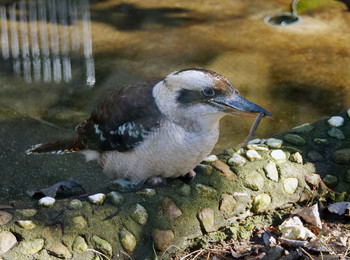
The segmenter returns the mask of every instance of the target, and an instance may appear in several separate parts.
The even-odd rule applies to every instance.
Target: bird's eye
[[[215,91],[211,88],[204,88],[202,91],[203,94],[208,97],[211,97],[215,95]]]

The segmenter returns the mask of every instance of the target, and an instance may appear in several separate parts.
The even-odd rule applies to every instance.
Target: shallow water
[[[274,120],[263,119],[254,136],[267,137],[272,134],[306,122],[312,122],[320,117],[336,113],[349,105],[350,98],[348,69],[350,65],[350,53],[348,47],[350,36],[349,26],[350,14],[342,3],[333,3],[302,13],[303,21],[297,24],[283,27],[265,25],[264,17],[288,10],[290,1],[204,1],[117,1],[59,0],[42,1],[24,0],[17,2],[0,1],[1,40],[0,85],[0,103],[23,113],[72,130],[75,124],[86,118],[99,100],[112,90],[133,82],[152,77],[162,77],[175,70],[191,67],[203,67],[214,70],[226,76],[240,91],[243,96],[265,108],[273,114]],[[227,116],[221,122],[221,136],[214,152],[239,144],[245,139],[254,120]]]

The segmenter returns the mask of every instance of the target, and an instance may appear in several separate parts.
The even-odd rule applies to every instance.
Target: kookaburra
[[[266,110],[240,96],[236,88],[223,76],[213,71],[200,68],[194,68],[173,72],[161,80],[151,82],[134,84],[120,89],[111,94],[95,108],[89,119],[77,125],[76,130],[77,136],[72,139],[37,145],[27,151],[29,153],[62,153],[79,151],[85,154],[87,160],[97,160],[106,175],[112,179],[122,178],[138,184],[150,179],[165,178],[174,178],[185,175],[189,172],[193,174],[193,170],[213,149],[219,137],[219,120],[227,114],[249,116],[253,117],[259,115],[272,116]]]

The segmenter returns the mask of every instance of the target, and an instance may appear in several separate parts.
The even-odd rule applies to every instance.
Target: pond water
[[[322,5],[314,7],[301,13],[302,21],[297,24],[283,27],[266,25],[263,17],[289,11],[290,1],[229,0],[211,1],[137,1],[48,0],[22,1],[0,1],[1,46],[0,61],[0,104],[25,114],[54,124],[70,130],[74,129],[74,125],[87,117],[95,105],[110,91],[124,85],[149,78],[162,77],[173,71],[191,67],[203,67],[217,71],[227,77],[240,91],[243,96],[270,111],[275,116],[273,120],[263,119],[255,136],[267,137],[275,133],[306,122],[312,122],[325,115],[331,115],[349,106],[350,96],[350,51],[348,47],[350,40],[350,14],[341,2],[321,1]],[[220,139],[214,152],[240,144],[248,134],[253,119],[227,117],[222,120]]]

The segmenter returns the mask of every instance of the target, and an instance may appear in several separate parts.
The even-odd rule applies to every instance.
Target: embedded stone
[[[82,236],[77,236],[73,242],[72,247],[73,251],[80,251],[85,252],[88,248],[88,246],[85,240]]]
[[[131,182],[124,179],[118,179],[111,181],[109,185],[109,188],[114,191],[125,192],[131,192],[137,190],[138,186],[137,184]]]
[[[262,158],[260,154],[257,151],[253,150],[248,150],[246,153],[247,158],[251,161],[254,162],[252,161],[260,160]]]
[[[327,175],[323,178],[323,182],[329,187],[335,187],[338,183],[338,178],[336,176],[332,175]]]
[[[37,210],[35,209],[22,209],[20,210],[16,210],[16,212],[22,216],[27,217],[31,217],[37,214]]]
[[[311,151],[307,153],[307,158],[308,156],[309,161],[314,162],[323,161],[324,159],[323,157],[319,152],[315,151]]]
[[[196,192],[197,192],[199,196],[211,197],[212,198],[216,197],[217,193],[217,191],[213,188],[209,186],[198,183],[195,186]]]
[[[327,134],[331,137],[341,140],[345,139],[345,137],[342,130],[338,129],[339,128],[332,127],[331,129],[327,131]]]
[[[198,218],[204,231],[208,233],[209,232],[214,231],[214,225],[215,219],[214,210],[211,208],[202,208],[198,213]]]
[[[113,191],[107,194],[107,196],[108,201],[113,204],[113,205],[118,206],[122,204],[123,204],[124,200],[123,194],[122,196],[119,192]]]
[[[305,139],[298,135],[294,134],[288,134],[284,136],[284,140],[294,145],[300,146],[305,145],[306,142]]]
[[[334,152],[333,154],[333,158],[334,162],[338,163],[339,164],[349,164],[350,162],[350,148],[344,148],[346,149],[341,149]]]
[[[177,207],[173,200],[168,197],[164,197],[161,203],[161,207],[163,211],[167,216],[169,218],[172,220],[173,220],[178,217],[182,215],[182,211]]]
[[[153,240],[154,244],[156,250],[162,252],[166,250],[172,242],[174,239],[174,232],[171,230],[162,230],[156,229],[154,230],[153,230],[151,235]]]
[[[155,195],[156,195],[156,190],[151,188],[145,188],[143,189],[139,190],[141,191],[136,192],[137,194],[145,197],[151,197]]]
[[[13,217],[13,215],[5,211],[0,211],[0,226],[3,225],[4,225],[11,221]]]
[[[88,196],[89,201],[94,204],[97,205],[102,205],[106,197],[106,195],[102,193],[98,193],[93,195]]]
[[[148,218],[148,214],[146,209],[141,205],[137,203],[131,209],[131,218],[139,224],[141,225],[145,225],[147,222]]]
[[[24,240],[20,245],[21,245],[23,251],[27,254],[34,254],[38,252],[43,248],[44,244],[44,240],[42,239],[33,239],[35,240],[28,241]]]
[[[325,138],[316,138],[313,140],[315,144],[322,145],[327,145],[329,144],[329,140]]]
[[[348,117],[350,118],[350,109],[348,109],[347,112]]]
[[[36,227],[36,224],[31,220],[18,220],[17,219],[16,224],[24,229],[28,230],[32,229]]]
[[[232,156],[235,151],[235,149],[233,148],[228,148],[224,149],[224,154],[227,155]]]
[[[267,145],[271,148],[277,149],[281,147],[283,143],[283,141],[279,139],[274,138],[270,138],[266,140],[266,145]]]
[[[199,164],[199,166],[198,164],[194,170],[196,173],[206,175],[211,175],[213,172],[213,167],[209,166],[211,165],[203,164]]]
[[[244,186],[245,186],[250,189],[256,191],[262,189],[264,185],[264,178],[257,172],[255,171],[247,173],[244,177]]]
[[[319,184],[321,180],[320,175],[316,174],[305,175],[305,180],[310,187],[311,185],[311,188],[317,187]]]
[[[5,253],[11,249],[17,242],[17,240],[16,238],[11,232],[7,231],[0,231],[0,255]]]
[[[257,138],[255,139],[251,140],[248,142],[248,146],[250,144],[260,144],[261,143],[261,139]]]
[[[39,206],[46,207],[52,207],[54,205],[55,201],[55,199],[51,197],[44,197],[40,199],[38,203]]]
[[[112,247],[109,242],[95,235],[91,238],[91,241],[94,249],[110,257],[112,256]]]
[[[279,176],[278,171],[276,165],[273,161],[269,161],[264,167],[264,170],[266,174],[266,177],[276,182],[278,182]]]
[[[303,164],[303,160],[302,155],[298,152],[294,152],[296,153],[291,154],[290,159],[290,161],[300,164]]]
[[[210,155],[204,159],[203,162],[210,163],[212,163],[216,161],[217,159],[218,161],[218,157],[215,155]]]
[[[286,162],[286,155],[282,150],[278,149],[279,150],[273,150],[270,154],[273,159],[278,163],[282,163]]]
[[[218,173],[220,173],[229,180],[233,180],[233,181],[237,180],[237,176],[231,171],[229,166],[221,161],[219,160],[218,160],[214,162],[213,161],[212,166],[220,172]]]
[[[306,123],[304,124],[303,124],[299,126],[294,127],[292,130],[293,134],[294,133],[302,134],[311,132],[314,128],[315,127],[309,124],[311,123]]]
[[[229,165],[238,166],[243,166],[246,162],[247,160],[242,156],[236,153],[235,152],[229,160],[228,159],[228,163]]]
[[[249,150],[263,151],[267,151],[269,150],[268,146],[267,146],[264,144],[248,144],[247,147]]]
[[[127,251],[128,253],[133,252],[136,246],[136,239],[134,235],[125,228],[123,226],[119,231],[119,239],[125,251]]]
[[[291,195],[294,194],[298,186],[298,179],[296,178],[286,178],[283,183],[283,187],[286,193]]]
[[[82,208],[83,205],[81,201],[77,199],[74,199],[70,201],[67,206],[69,210],[70,209],[73,210],[77,210],[81,208]]]
[[[223,212],[232,212],[234,209],[237,203],[233,195],[227,194],[222,194],[221,198],[222,197],[220,205],[219,210]]]
[[[191,187],[190,185],[183,183],[185,184],[182,184],[180,188],[177,191],[177,193],[181,195],[181,196],[188,197],[191,193]]]
[[[73,226],[78,229],[82,229],[86,227],[87,226],[87,222],[83,216],[77,216],[72,218]]]
[[[339,127],[343,125],[344,123],[344,118],[340,116],[334,116],[332,117],[327,121],[330,126],[335,127]]]
[[[271,197],[267,194],[258,194],[253,200],[252,211],[256,213],[260,213],[264,211],[268,208],[271,203]]]
[[[59,258],[65,259],[69,259],[72,258],[72,254],[71,254],[66,246],[59,242],[55,242],[48,250],[52,253],[51,254]]]

